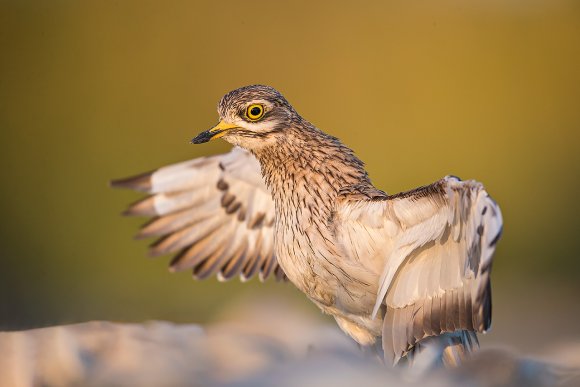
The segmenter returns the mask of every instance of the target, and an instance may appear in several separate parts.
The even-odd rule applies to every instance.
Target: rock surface
[[[330,385],[339,386],[363,385],[368,386],[401,385],[444,386],[502,386],[506,385],[549,386],[559,382],[569,386],[580,385],[580,377],[575,367],[580,366],[580,345],[576,343],[557,349],[547,357],[552,361],[542,361],[521,357],[506,349],[483,349],[469,362],[456,370],[439,370],[426,375],[414,375],[408,371],[386,369],[373,354],[365,354],[349,339],[333,326],[304,315],[298,310],[270,302],[261,302],[259,307],[241,307],[219,322],[205,326],[154,321],[138,324],[103,322],[99,321],[14,332],[0,332],[0,386],[137,386],[316,386]]]

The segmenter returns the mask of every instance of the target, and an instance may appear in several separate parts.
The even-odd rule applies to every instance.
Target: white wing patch
[[[429,216],[415,215],[407,211],[408,203],[402,204],[396,204],[387,202],[387,206],[392,205],[394,214],[399,214],[399,216],[395,215],[401,224],[406,225],[411,224],[413,225],[405,229],[398,237],[394,248],[391,252],[386,260],[385,267],[379,282],[379,289],[372,315],[374,319],[386,295],[395,274],[403,262],[411,252],[424,245],[429,241],[436,239],[442,235],[448,216],[441,208],[436,211],[430,211]],[[423,206],[430,210],[436,206],[429,206],[431,207]],[[420,223],[408,223],[409,220]]]

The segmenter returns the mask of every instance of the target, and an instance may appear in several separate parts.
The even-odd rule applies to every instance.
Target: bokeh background
[[[218,141],[202,146],[189,145],[187,140],[216,122],[215,103],[229,90],[252,83],[270,84],[280,90],[303,116],[352,147],[366,163],[374,184],[392,194],[453,174],[482,181],[504,210],[505,232],[496,254],[493,276],[494,296],[494,328],[483,344],[505,343],[525,352],[539,351],[556,342],[580,339],[579,175],[580,148],[580,2],[574,0],[408,1],[257,2],[215,1],[5,1],[0,1],[0,214],[0,329],[17,329],[90,320],[137,321],[152,319],[204,323],[216,318],[238,297],[252,298],[264,294],[279,294],[280,303],[298,301],[308,313],[320,314],[291,284],[193,281],[188,273],[170,274],[166,269],[168,259],[145,259],[146,244],[130,239],[143,220],[119,217],[126,204],[140,198],[136,193],[110,190],[107,181],[190,158],[229,150],[228,144]]]

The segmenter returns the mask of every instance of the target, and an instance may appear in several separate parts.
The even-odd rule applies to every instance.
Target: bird
[[[112,181],[112,187],[127,188],[146,193],[146,197],[129,206],[124,215],[153,217],[139,231],[137,238],[159,238],[149,247],[152,256],[176,253],[170,264],[170,271],[192,270],[195,280],[216,275],[221,282],[239,276],[243,282],[257,275],[263,281],[270,277],[291,282],[325,313],[333,317],[340,328],[363,348],[373,348],[390,367],[405,364],[427,367],[436,364],[449,367],[457,366],[479,347],[477,333],[485,333],[491,326],[491,295],[490,276],[493,254],[504,228],[500,208],[479,182],[449,175],[433,183],[405,192],[389,195],[372,184],[363,162],[337,138],[324,132],[302,117],[280,92],[269,86],[250,85],[227,92],[218,103],[219,124],[193,138],[190,143],[199,144],[220,138],[234,145],[229,153],[197,158],[131,177]]]

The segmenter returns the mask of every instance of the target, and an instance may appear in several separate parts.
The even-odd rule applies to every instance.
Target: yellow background
[[[494,332],[485,340],[514,343],[527,350],[561,339],[580,336],[576,321],[580,314],[579,202],[580,58],[580,2],[545,0],[441,1],[250,2],[110,1],[1,1],[0,6],[0,255],[0,326],[11,329],[94,319],[141,321],[147,319],[206,322],[240,294],[282,293],[280,300],[295,296],[312,312],[316,310],[288,284],[194,282],[187,273],[172,275],[166,271],[167,259],[146,260],[144,243],[130,240],[141,220],[118,217],[126,204],[139,198],[135,193],[109,190],[108,181],[188,158],[227,151],[228,145],[221,141],[201,146],[188,145],[187,140],[216,123],[215,104],[226,91],[248,84],[261,83],[277,87],[306,119],[343,140],[365,161],[375,184],[391,194],[430,183],[447,174],[481,180],[502,208],[506,227],[494,264]]]

